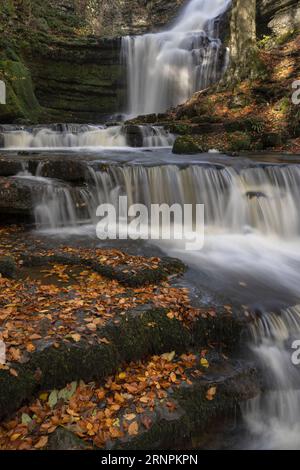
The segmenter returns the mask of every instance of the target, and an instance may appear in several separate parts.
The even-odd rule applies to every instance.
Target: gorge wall
[[[171,23],[187,0],[110,0],[7,0],[0,5],[0,80],[4,80],[7,86],[8,104],[0,107],[0,123],[28,123],[64,121],[71,122],[98,122],[121,110],[124,103],[125,86],[124,69],[120,62],[120,36],[130,34],[139,34],[149,31],[156,31]],[[257,28],[260,35],[273,31],[278,34],[300,26],[299,0],[257,0]],[[231,24],[231,39],[233,39],[239,25],[238,20]],[[242,50],[239,35],[235,35],[235,45],[239,45],[237,52]],[[235,5],[240,0],[233,0]]]

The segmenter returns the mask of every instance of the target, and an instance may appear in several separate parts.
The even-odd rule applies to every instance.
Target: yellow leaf
[[[120,380],[124,380],[126,377],[126,373],[125,372],[121,372],[118,377],[119,377]]]
[[[173,383],[175,383],[177,379],[176,375],[173,371],[170,375],[170,378]]]
[[[203,358],[202,357],[200,362],[202,367],[209,368],[209,361],[208,363],[207,359]]]
[[[76,342],[79,342],[81,339],[81,335],[79,333],[75,333],[71,335],[70,335],[72,339]]]
[[[161,357],[167,361],[169,362],[173,362],[172,361],[174,358],[176,353],[174,352],[176,351],[171,351],[173,352],[163,354]]]
[[[40,400],[43,401],[48,401],[48,393],[46,392],[42,393],[39,395]]]

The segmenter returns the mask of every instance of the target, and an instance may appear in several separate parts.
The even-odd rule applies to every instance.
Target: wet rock
[[[18,175],[17,174],[22,171],[22,163],[17,161],[18,160],[8,159],[6,156],[4,159],[0,159],[0,177],[5,177]],[[1,146],[1,136],[0,138],[0,148]]]
[[[181,443],[192,447],[192,443],[197,439],[197,448],[204,449],[213,439],[213,429],[219,424],[223,422],[223,432],[228,427],[228,418],[236,416],[242,402],[256,397],[260,392],[261,388],[259,376],[254,366],[242,361],[227,362],[219,360],[205,373],[199,378],[191,377],[190,383],[181,386],[172,393],[171,399],[176,405],[176,411],[170,412],[163,406],[155,408],[155,412],[151,414],[151,427],[147,429],[143,428],[136,437],[127,436],[113,444],[113,449],[124,450],[134,449],[135,450],[174,449],[174,445],[180,447]],[[214,399],[209,399],[209,391],[213,388],[215,392]]]
[[[24,266],[44,266],[52,263],[63,264],[73,266],[83,266],[91,269],[105,277],[116,280],[121,284],[132,287],[136,287],[161,282],[159,281],[165,280],[170,276],[183,274],[187,268],[180,260],[173,258],[165,257],[161,259],[157,269],[145,268],[132,270],[128,269],[128,266],[121,266],[114,267],[99,263],[91,259],[87,259],[67,254],[59,254],[61,255],[43,256],[23,256],[23,260]]]
[[[85,450],[89,447],[88,444],[81,439],[72,432],[62,427],[60,427],[50,436],[47,447],[47,450]]]
[[[33,209],[33,204],[32,191],[29,183],[24,180],[11,178],[4,178],[0,177],[0,214],[5,214],[24,215],[31,216]]]
[[[1,275],[8,278],[15,278],[17,273],[17,266],[15,261],[14,258],[10,257],[0,257],[0,275]]]
[[[195,140],[188,136],[179,136],[181,137],[177,137],[173,146],[173,153],[176,154],[185,154],[187,155],[201,153],[208,151],[208,148],[203,145],[203,146],[199,145]]]
[[[82,162],[74,160],[68,159],[57,159],[41,162],[39,172],[40,176],[54,179],[58,179],[63,180],[69,182],[74,182],[81,183],[85,181],[87,170],[87,166]]]
[[[33,353],[28,355],[27,362],[12,364],[18,375],[13,377],[8,370],[0,370],[0,419],[8,416],[20,407],[24,402],[29,400],[40,390],[50,390],[64,387],[67,383],[81,379],[87,382],[94,380],[102,380],[109,375],[113,374],[123,363],[140,360],[152,355],[168,352],[175,350],[179,354],[185,352],[196,345],[206,347],[212,343],[219,344],[222,351],[225,343],[229,346],[226,352],[236,349],[246,325],[234,314],[230,315],[224,310],[218,311],[215,316],[200,317],[196,319],[191,328],[187,328],[183,322],[175,318],[168,318],[166,309],[158,309],[149,304],[148,306],[141,306],[122,315],[115,315],[118,322],[112,321],[103,327],[99,326],[93,339],[82,337],[81,342],[62,341],[55,347],[47,341]],[[104,343],[100,340],[104,337],[108,341]]]
[[[143,145],[143,135],[141,127],[137,125],[125,125],[123,128],[123,132],[126,137],[127,145],[131,147],[142,147]]]

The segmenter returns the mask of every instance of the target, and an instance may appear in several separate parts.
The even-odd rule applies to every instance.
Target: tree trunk
[[[258,63],[259,62],[258,58],[256,40],[256,0],[233,0],[230,27],[231,31],[230,40],[230,65],[227,76],[227,80],[240,80],[247,77],[254,77],[257,75]]]

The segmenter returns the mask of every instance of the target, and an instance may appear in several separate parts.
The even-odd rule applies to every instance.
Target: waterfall
[[[122,55],[127,67],[128,95],[128,115],[133,116],[164,112],[169,108],[187,101],[193,93],[207,87],[220,79],[228,62],[228,55],[218,36],[218,17],[224,13],[232,0],[191,0],[173,27],[167,31],[154,34],[147,34],[135,37],[124,37],[122,41]]]
[[[115,148],[134,147],[167,147],[172,145],[174,141],[174,136],[166,131],[162,127],[148,126],[97,126],[55,125],[51,127],[41,127],[17,129],[4,129],[0,135],[4,143],[4,148],[11,149],[25,149],[32,148],[53,149],[101,147],[111,147]]]
[[[264,449],[300,450],[300,376],[296,366],[292,362],[292,338],[300,335],[300,305],[276,313],[262,313],[251,326],[254,344],[252,348],[258,362],[264,370],[267,391],[246,404],[243,409],[244,417],[252,435],[252,447]]]
[[[197,274],[196,282],[209,290],[213,284],[217,291],[248,309],[249,327],[252,338],[250,345],[253,354],[264,372],[265,390],[261,395],[243,406],[243,415],[250,437],[243,447],[270,449],[300,449],[300,372],[292,363],[292,347],[293,337],[299,340],[300,330],[300,213],[299,209],[300,191],[300,165],[223,166],[219,164],[143,166],[139,164],[119,164],[101,165],[97,162],[90,162],[86,164],[85,181],[81,187],[43,178],[43,164],[39,164],[37,178],[45,183],[42,193],[36,196],[35,214],[37,227],[44,230],[52,229],[67,232],[86,230],[97,223],[96,208],[100,203],[109,203],[117,208],[120,196],[128,196],[128,204],[143,203],[148,207],[152,204],[205,204],[205,244],[202,250],[192,253],[184,251],[180,241],[154,242],[170,255],[183,259]]]
[[[137,165],[130,165],[120,166],[116,164],[107,166],[102,170],[94,170],[92,165],[87,165],[87,178],[85,186],[85,192],[88,196],[85,201],[86,212],[83,216],[84,221],[91,214],[95,214],[97,205],[104,203],[116,204],[116,193],[127,196],[129,204],[142,203],[148,207],[152,204],[205,204],[207,230],[211,229],[244,234],[252,232],[257,232],[265,236],[271,236],[294,240],[300,235],[300,216],[298,208],[298,201],[300,197],[300,166],[273,166],[246,168],[239,170],[232,167],[219,168],[212,165],[193,165],[183,168],[173,165],[167,165],[148,167]],[[46,187],[45,203],[53,199],[48,194],[50,188]],[[75,209],[71,213],[69,222],[74,225]],[[38,176],[44,176],[41,164]],[[79,204],[75,197],[73,204],[75,208]],[[56,208],[50,219],[55,220]],[[52,203],[49,203],[48,214],[52,209]],[[68,205],[72,202],[72,194],[70,194]],[[61,227],[61,216],[57,225]],[[66,226],[69,220],[64,219]]]

